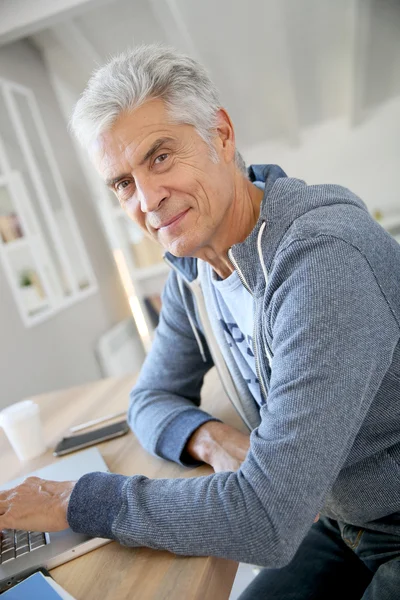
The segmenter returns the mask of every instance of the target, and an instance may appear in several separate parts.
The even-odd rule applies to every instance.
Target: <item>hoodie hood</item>
[[[307,213],[318,208],[336,205],[351,205],[367,211],[366,207],[362,200],[347,189],[336,185],[309,186],[302,180],[287,177],[286,173],[278,165],[251,165],[248,169],[248,174],[250,181],[259,186],[264,188],[264,195],[260,208],[259,218],[252,232],[243,242],[232,246],[232,255],[238,265],[249,256],[249,249],[255,249],[261,226],[266,223],[262,242],[266,259],[265,268],[269,270],[278,247],[283,237],[295,221]],[[163,258],[167,263],[178,271],[189,284],[198,277],[197,259],[190,257],[176,257],[167,251]],[[246,282],[252,290],[256,287],[257,268],[253,270]]]

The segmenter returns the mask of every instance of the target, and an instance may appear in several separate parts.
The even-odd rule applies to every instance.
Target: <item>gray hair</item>
[[[205,68],[193,59],[163,45],[155,44],[138,46],[112,58],[108,63],[94,72],[75,107],[70,124],[70,128],[82,146],[87,148],[100,133],[110,128],[122,112],[133,110],[148,100],[157,98],[162,99],[173,122],[193,125],[199,134],[209,146],[213,160],[218,160],[216,151],[212,144],[213,132],[217,123],[216,115],[221,106],[217,89],[211,80]],[[236,149],[235,162],[240,171],[246,174],[246,166],[241,154]]]

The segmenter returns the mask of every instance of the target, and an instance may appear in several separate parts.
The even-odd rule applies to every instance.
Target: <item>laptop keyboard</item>
[[[11,560],[40,548],[50,543],[49,533],[27,531],[8,529],[1,532],[0,564],[3,564]]]

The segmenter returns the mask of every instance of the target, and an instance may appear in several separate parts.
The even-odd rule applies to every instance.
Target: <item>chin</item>
[[[193,244],[194,240],[177,240],[167,245],[164,249],[176,257],[193,257],[197,247],[194,243]]]
[[[167,251],[174,256],[178,258],[188,257],[192,257],[193,253],[188,250],[183,249],[185,248],[178,247],[180,248],[172,247],[174,248],[169,248],[165,251]]]

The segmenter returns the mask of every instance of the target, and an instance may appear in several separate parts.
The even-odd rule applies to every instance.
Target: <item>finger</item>
[[[27,478],[14,489],[16,489],[20,490],[21,489],[38,487],[43,481],[43,480],[37,477],[32,476]]]

